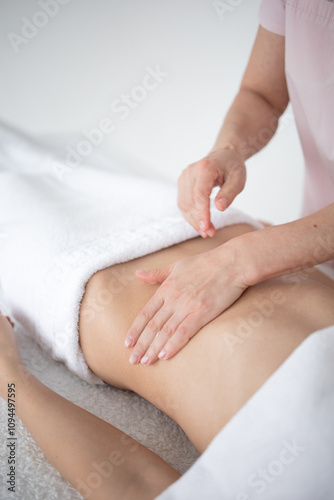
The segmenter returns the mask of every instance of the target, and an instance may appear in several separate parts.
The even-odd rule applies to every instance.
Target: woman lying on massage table
[[[87,284],[80,311],[80,343],[90,368],[106,382],[116,387],[137,392],[179,423],[201,454],[220,430],[309,334],[334,323],[334,283],[315,269],[310,269],[305,273],[296,273],[285,278],[272,279],[247,289],[232,306],[200,330],[179,353],[169,360],[159,360],[149,366],[129,364],[129,351],[124,346],[124,338],[134,318],[157,289],[159,285],[148,285],[133,278],[136,269],[164,266],[184,257],[207,252],[239,235],[255,230],[250,226],[243,223],[219,229],[212,239],[195,238],[149,255],[104,269],[94,274]],[[152,499],[180,477],[179,473],[152,452],[109,424],[63,398],[38,381],[24,366],[18,352],[12,327],[5,317],[0,316],[0,370],[1,396],[7,400],[9,386],[15,384],[17,414],[54,467],[80,492],[84,493],[85,480],[94,471],[93,463],[106,464],[113,467],[113,473],[101,475],[89,498],[115,500]],[[92,321],[89,311],[90,300],[113,285],[113,273],[120,272],[129,278],[121,291],[111,294],[112,300]]]

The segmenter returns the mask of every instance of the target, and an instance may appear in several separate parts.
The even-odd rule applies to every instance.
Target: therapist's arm
[[[215,235],[215,229],[210,220],[209,199],[213,187],[219,185],[222,189],[216,194],[215,205],[220,210],[224,210],[244,188],[246,177],[245,161],[265,146],[271,139],[277,129],[279,116],[284,112],[289,101],[285,72],[285,37],[273,33],[260,26],[239,91],[227,114],[214,146],[206,157],[188,166],[182,173],[178,182],[178,205],[186,220],[204,237]]]
[[[148,365],[159,359],[168,359],[175,355],[203,326],[214,319],[236,301],[248,287],[269,279],[286,275],[334,259],[334,203],[309,216],[293,222],[243,234],[208,252],[180,260],[168,267],[155,270],[136,273],[138,278],[149,283],[163,283],[136,318],[128,332],[126,345],[134,347],[137,363],[146,354],[142,362]],[[152,318],[156,329],[150,327]]]
[[[308,216],[289,223],[270,227],[263,230],[249,233],[235,239],[235,243],[242,255],[245,266],[245,280],[249,286],[259,283],[268,279],[283,276],[301,270],[310,268],[318,264],[334,259],[334,202],[328,206]],[[245,265],[248,259],[250,260],[249,265]]]

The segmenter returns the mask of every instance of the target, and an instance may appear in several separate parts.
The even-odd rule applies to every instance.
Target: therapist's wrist
[[[255,285],[268,278],[264,274],[260,264],[261,258],[259,258],[261,251],[261,235],[259,233],[264,230],[260,230],[258,231],[253,231],[243,234],[232,239],[225,243],[222,247],[225,247],[225,251],[229,251],[233,257],[233,264],[235,279],[240,285],[245,288]]]
[[[236,249],[238,268],[241,270],[243,282],[249,286],[253,286],[269,279],[277,278],[310,266],[305,261],[306,251],[301,232],[297,234],[297,223],[291,223],[278,226],[267,227],[263,229],[246,233],[231,240],[230,241]]]
[[[245,289],[250,285],[250,276],[248,270],[249,259],[246,255],[245,249],[246,241],[242,240],[244,235],[229,240],[222,245],[212,250],[207,253],[208,260],[213,263],[218,273],[224,277],[224,282],[225,286],[237,286],[238,288]]]

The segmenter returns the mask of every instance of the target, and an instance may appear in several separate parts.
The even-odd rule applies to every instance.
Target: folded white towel
[[[80,304],[87,281],[96,272],[108,266],[133,259],[197,236],[192,227],[186,223],[176,205],[176,190],[173,185],[146,178],[119,174],[87,165],[66,171],[65,175],[59,176],[59,172],[54,166],[54,159],[46,150],[9,131],[0,129],[6,136],[6,148],[0,152],[0,232],[3,236],[0,240],[0,277],[5,299],[13,317],[53,358],[64,362],[70,370],[90,383],[104,383],[88,368],[78,341],[78,319]],[[213,222],[217,228],[237,223],[247,223],[259,228],[260,224],[232,207],[223,214],[213,207]],[[28,161],[25,165],[25,154],[28,150]]]

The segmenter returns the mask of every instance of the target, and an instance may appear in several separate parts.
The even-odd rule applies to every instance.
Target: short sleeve
[[[286,0],[262,0],[260,5],[259,12],[259,23],[266,29],[274,33],[285,36],[285,8]]]

